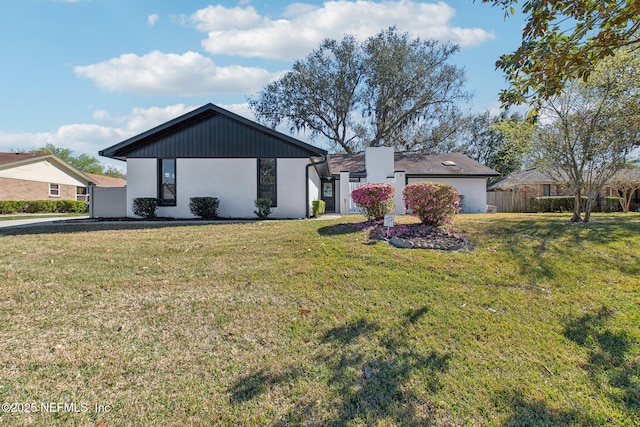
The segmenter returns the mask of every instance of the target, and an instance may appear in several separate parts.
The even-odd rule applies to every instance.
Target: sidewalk
[[[68,220],[72,221],[80,219],[86,219],[90,216],[71,216],[61,217],[49,216],[47,217],[38,217],[22,219],[10,220],[6,220],[0,221],[0,228],[19,227],[32,225],[37,224],[45,225],[48,223],[50,223]]]

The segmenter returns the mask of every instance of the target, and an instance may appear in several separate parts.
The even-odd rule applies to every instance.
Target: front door
[[[324,180],[323,178],[322,183],[322,199],[326,204],[325,208],[325,212],[335,212],[335,182],[333,179],[329,180]]]

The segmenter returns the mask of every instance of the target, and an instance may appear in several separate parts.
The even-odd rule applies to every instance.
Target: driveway
[[[46,217],[36,217],[23,219],[9,220],[4,220],[0,221],[0,228],[18,227],[22,227],[34,225],[38,224],[41,225],[45,225],[51,223],[68,220],[86,219],[90,216],[56,217],[48,216]]]

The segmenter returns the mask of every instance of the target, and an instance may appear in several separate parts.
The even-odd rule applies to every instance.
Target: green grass
[[[356,216],[329,221],[270,221],[241,224],[179,225],[105,224],[101,223],[0,230],[0,365],[0,402],[32,403],[63,402],[87,405],[87,412],[0,413],[0,425],[312,425],[638,425],[640,405],[640,215],[594,215],[591,225],[570,224],[566,215],[497,215],[459,215],[453,228],[470,236],[476,250],[466,253],[395,249],[343,224],[362,220]],[[95,405],[108,405],[108,412],[95,412]]]

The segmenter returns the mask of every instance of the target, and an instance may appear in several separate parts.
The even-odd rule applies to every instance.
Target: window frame
[[[261,170],[263,161],[273,161],[273,185],[273,189],[272,193],[274,198],[269,197],[267,198],[271,199],[271,207],[277,207],[277,158],[273,157],[261,157],[257,159],[257,198],[266,198],[261,188],[265,185],[270,185],[268,184],[263,184],[262,180],[262,176]]]
[[[544,197],[548,197],[551,196],[551,184],[543,184],[543,195]]]
[[[59,184],[53,183],[49,183],[49,197],[61,197],[61,185]],[[55,187],[55,191],[58,193],[54,193],[54,185]]]
[[[88,187],[78,186],[76,186],[76,201],[90,202],[89,201],[89,191]],[[83,190],[85,191],[82,193],[78,191]]]
[[[157,165],[157,194],[158,206],[177,206],[177,162],[175,158],[159,158]],[[173,199],[169,199],[162,197],[166,194],[163,191],[164,184],[163,180],[164,170],[163,165],[165,161],[173,161]]]

